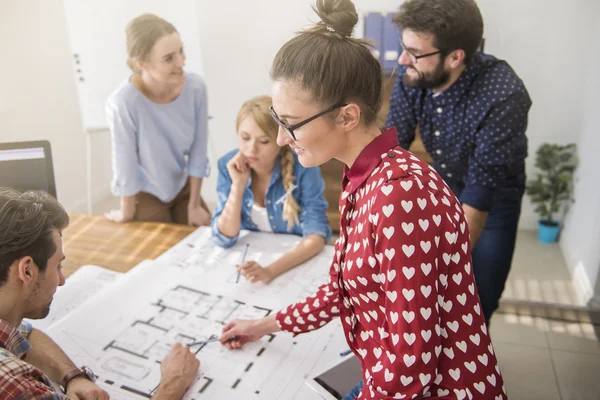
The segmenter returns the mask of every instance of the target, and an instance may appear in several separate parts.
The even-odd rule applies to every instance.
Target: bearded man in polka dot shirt
[[[398,61],[400,65],[398,77],[391,100],[386,126],[397,128],[400,146],[408,150],[415,137],[418,128],[426,149],[433,159],[432,165],[440,174],[461,202],[468,221],[475,278],[485,318],[488,325],[492,314],[498,307],[511,264],[525,183],[524,161],[527,155],[527,139],[525,134],[531,101],[523,82],[506,62],[478,52],[483,36],[483,19],[474,0],[406,0],[393,20],[401,30],[403,51]]]

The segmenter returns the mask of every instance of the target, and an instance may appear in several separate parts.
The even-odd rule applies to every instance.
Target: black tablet
[[[321,398],[328,400],[340,400],[350,392],[362,379],[362,374],[359,360],[353,354],[344,358],[340,363],[317,376],[310,378],[306,383],[321,396]]]
[[[0,143],[0,187],[9,187],[22,190],[41,190],[46,192],[56,198],[56,190],[53,167],[50,143],[47,141],[33,141],[27,142]]]

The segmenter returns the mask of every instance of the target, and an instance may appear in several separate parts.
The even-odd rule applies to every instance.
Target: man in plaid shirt
[[[23,322],[23,318],[40,319],[47,316],[56,289],[66,281],[61,271],[61,262],[65,259],[62,243],[62,230],[68,226],[69,218],[62,206],[52,197],[42,192],[28,192],[22,193],[12,189],[0,188],[0,400],[25,400],[29,399],[52,400],[108,400],[110,395],[93,383],[94,375],[89,369],[77,367],[68,357],[47,335]],[[195,379],[200,363],[187,347],[176,344],[161,365],[161,382],[153,400],[180,399]],[[60,383],[62,390],[55,388],[51,382]]]

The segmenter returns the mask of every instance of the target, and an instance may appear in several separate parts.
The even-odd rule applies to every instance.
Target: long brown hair
[[[324,105],[331,105],[343,102],[354,102],[361,108],[361,119],[366,126],[375,121],[382,104],[382,68],[370,51],[368,41],[350,37],[359,17],[351,0],[318,0],[313,8],[321,20],[312,27],[301,32],[282,46],[276,55],[271,70],[272,80],[288,80],[296,83],[313,94],[316,101]]]
[[[158,40],[164,36],[177,32],[174,26],[167,21],[153,14],[144,14],[135,18],[128,23],[126,29],[127,64],[132,71],[137,72],[135,65],[135,61],[146,61],[152,49]]]
[[[270,114],[269,109],[272,104],[272,100],[270,96],[258,96],[244,102],[236,118],[236,131],[238,130],[241,123],[244,119],[248,117],[252,118],[265,134],[273,141],[277,141],[278,126]],[[295,183],[294,168],[295,160],[290,146],[283,146],[280,150],[280,160],[281,172],[284,188],[288,193],[283,204],[283,219],[288,223],[288,229],[292,228],[294,224],[299,224],[299,215],[301,208],[295,199],[290,190]]]

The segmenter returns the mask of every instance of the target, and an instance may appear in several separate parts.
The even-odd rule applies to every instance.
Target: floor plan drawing
[[[191,279],[199,281],[212,280],[221,293],[246,299],[257,297],[270,301],[274,308],[280,308],[290,303],[312,295],[323,284],[327,283],[331,261],[333,257],[333,246],[326,246],[320,254],[305,263],[281,275],[266,285],[260,282],[250,283],[243,276],[238,280],[236,265],[241,263],[247,245],[248,249],[245,261],[254,261],[265,267],[279,258],[300,241],[300,237],[293,235],[277,235],[277,241],[273,241],[273,234],[257,232],[243,231],[235,245],[227,249],[219,247],[213,242],[208,228],[199,228],[158,259],[160,261],[189,272]]]
[[[117,376],[125,381],[141,382],[140,387],[135,384],[123,385],[121,388],[144,397],[151,397],[156,386],[150,388],[143,385],[143,380],[151,375],[151,369],[145,363],[160,363],[175,342],[188,344],[216,337],[221,331],[226,322],[235,318],[250,319],[259,318],[269,315],[273,310],[248,305],[239,301],[213,295],[184,286],[176,286],[167,292],[151,305],[149,318],[135,320],[120,334],[103,348],[106,354],[101,361],[101,368],[98,372],[101,377],[103,371],[112,376]],[[242,380],[244,375],[254,364],[252,359],[257,358],[267,350],[266,344],[276,339],[274,335],[253,352],[248,350],[244,353],[248,360],[242,360],[238,357],[231,357],[229,353],[217,343],[210,343],[192,348],[207,367],[200,381],[194,387],[198,395],[207,392],[213,384],[220,384],[234,389],[245,384]],[[231,372],[228,376],[211,376],[210,371],[217,371],[222,369]]]
[[[118,284],[71,313],[52,327],[48,333],[78,365],[89,365],[98,377],[98,383],[110,393],[112,399],[134,400],[151,398],[160,380],[160,363],[175,342],[187,344],[218,337],[226,323],[234,319],[254,319],[267,316],[277,311],[273,298],[245,296],[237,296],[235,292],[226,295],[214,290],[219,275],[212,272],[204,279],[199,279],[198,270],[192,269],[186,270],[176,269],[171,265],[156,262],[138,270],[133,276],[124,276]],[[340,326],[330,324],[317,332],[296,336],[283,332],[264,337],[258,341],[247,344],[242,350],[229,350],[216,342],[191,347],[201,362],[200,372],[196,381],[186,394],[186,399],[260,399],[293,398],[303,385],[304,378],[323,360],[334,358],[346,347]],[[297,295],[303,290],[298,284]],[[311,269],[306,265],[305,274]]]
[[[124,274],[93,265],[86,265],[81,267],[67,279],[64,286],[58,287],[51,306],[49,314],[43,319],[37,320],[30,320],[33,327],[44,331],[56,322],[88,300],[103,289],[117,281]]]

